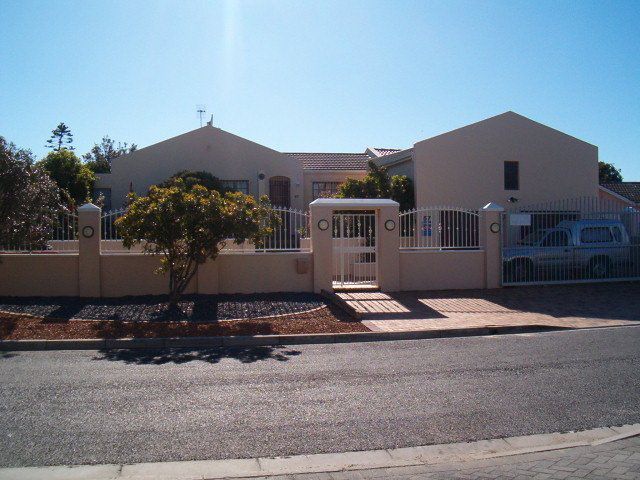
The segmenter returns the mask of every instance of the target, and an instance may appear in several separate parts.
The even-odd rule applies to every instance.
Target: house
[[[617,183],[604,183],[599,186],[599,199],[607,201],[611,204],[624,208],[630,207],[635,208],[640,207],[640,182],[621,182]]]
[[[205,170],[220,178],[226,186],[255,196],[268,195],[274,205],[306,210],[310,202],[317,198],[334,194],[339,184],[349,178],[361,178],[366,175],[369,159],[387,167],[390,174],[408,175],[414,183],[417,206],[446,205],[468,208],[477,208],[489,202],[524,205],[558,199],[598,195],[598,147],[512,112],[507,112],[419,142],[407,149],[367,148],[361,153],[280,152],[209,125],[141,149],[113,160],[111,174],[100,174],[95,192],[103,193],[112,208],[120,208],[129,190],[143,195],[151,185],[161,182],[180,170]]]

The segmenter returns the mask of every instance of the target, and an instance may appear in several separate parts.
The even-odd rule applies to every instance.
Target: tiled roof
[[[601,186],[612,191],[617,194],[626,198],[636,203],[640,203],[640,182],[622,182],[618,183],[605,183]]]
[[[372,147],[371,150],[378,154],[378,156],[384,156],[399,152],[402,149],[382,148],[376,147]]]
[[[366,153],[309,153],[296,152],[287,154],[295,157],[300,161],[304,170],[367,170],[367,163],[370,158]]]

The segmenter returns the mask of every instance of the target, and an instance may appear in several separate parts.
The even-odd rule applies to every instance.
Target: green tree
[[[90,198],[95,180],[95,175],[71,150],[63,149],[51,152],[38,164],[43,168],[56,183],[60,189],[60,196],[67,204],[71,208],[90,200]]]
[[[130,193],[130,204],[126,213],[116,221],[116,225],[123,238],[123,245],[129,249],[135,244],[142,244],[145,253],[163,255],[158,273],[169,273],[170,309],[176,309],[180,297],[200,266],[208,259],[215,259],[227,240],[232,239],[237,245],[249,239],[259,246],[263,237],[271,233],[278,220],[265,197],[257,201],[252,197],[237,192],[222,194],[199,185],[188,188],[182,179],[176,179],[172,185],[167,187],[151,186],[148,196],[140,197]]]
[[[51,138],[46,141],[47,143],[46,147],[54,150],[52,151],[59,151],[63,149],[74,150],[74,147],[71,145],[73,141],[73,135],[68,127],[62,121],[52,132]]]
[[[60,200],[58,187],[45,171],[35,165],[31,152],[27,150],[17,149],[14,144],[8,142],[0,136],[0,246],[15,246],[41,248],[47,240],[51,238],[51,234],[56,225],[57,213],[61,211],[62,207]]]
[[[94,144],[90,151],[83,155],[83,159],[86,163],[87,167],[95,173],[109,173],[111,170],[111,164],[112,160],[126,154],[133,152],[137,149],[137,145],[132,143],[130,146],[125,142],[116,144],[109,136],[105,135],[100,144]]]
[[[195,171],[183,170],[176,173],[159,185],[162,187],[169,187],[180,182],[188,189],[192,188],[196,185],[201,185],[208,189],[220,192],[224,191],[222,183],[219,178],[216,177],[210,173],[205,171]]]
[[[623,181],[623,179],[620,168],[619,170],[612,164],[600,161],[599,164],[599,184],[608,183],[619,183]]]
[[[405,176],[399,175],[389,176],[386,168],[378,165],[374,162],[370,160],[368,164],[369,170],[368,174],[361,180],[358,180],[350,178],[340,185],[337,196],[340,198],[389,198],[399,202],[401,211],[413,208],[415,203],[414,198],[414,190],[412,180]]]

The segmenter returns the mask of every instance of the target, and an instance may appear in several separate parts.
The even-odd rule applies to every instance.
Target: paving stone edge
[[[61,478],[79,480],[151,480],[179,480],[214,479],[337,472],[424,465],[437,465],[452,462],[474,461],[507,456],[592,446],[640,435],[640,423],[615,427],[604,427],[576,432],[544,434],[484,440],[472,442],[377,450],[245,459],[184,461],[131,464],[70,465],[34,467],[0,468],[0,480],[31,480],[46,478]]]

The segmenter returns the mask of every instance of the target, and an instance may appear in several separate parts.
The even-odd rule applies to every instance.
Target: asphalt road
[[[616,425],[640,422],[640,326],[615,329],[414,341],[179,352],[49,352],[0,354],[0,466],[22,466],[231,458],[400,447]]]

